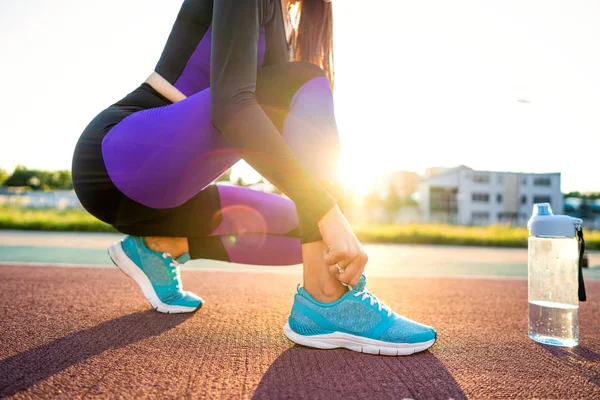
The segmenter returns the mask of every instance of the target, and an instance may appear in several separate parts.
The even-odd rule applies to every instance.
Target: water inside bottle
[[[579,304],[577,295],[578,285],[578,250],[577,241],[573,238],[555,238],[529,237],[529,280],[528,284],[529,304],[529,326],[528,333],[530,338],[538,342],[551,345],[567,347],[577,346],[579,339],[578,314]]]
[[[549,302],[547,301],[529,301],[529,337],[538,342],[545,344],[566,347],[572,347],[577,345],[579,341],[578,306],[570,304]]]

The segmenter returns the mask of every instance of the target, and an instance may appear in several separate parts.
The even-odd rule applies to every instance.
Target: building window
[[[526,203],[527,205],[527,197],[526,195],[522,195],[521,198],[521,204],[525,205]]]
[[[473,182],[478,183],[486,184],[490,182],[490,178],[489,174],[474,174],[472,178]]]
[[[504,178],[503,180],[504,176],[503,174],[500,174],[496,177],[498,178],[497,180],[499,184],[503,184]]]
[[[548,177],[536,177],[538,178],[534,178],[534,185],[537,186],[544,186],[548,187],[551,186],[551,179]]]
[[[527,186],[527,177],[522,177],[521,182],[521,184],[525,186],[526,184]]]
[[[487,222],[489,219],[489,213],[487,212],[477,211],[473,211],[472,214],[472,220],[478,222]]]
[[[534,204],[541,203],[550,203],[551,201],[551,197],[547,195],[535,195],[534,194],[533,199]]]
[[[472,193],[472,201],[475,202],[485,202],[485,203],[489,202],[489,194],[487,193]]]
[[[430,211],[435,212],[439,211],[448,212],[457,212],[457,189],[455,188],[448,189],[442,188],[430,187]]]
[[[496,200],[498,204],[502,203],[503,199],[503,195],[501,194],[497,194],[496,196]]]
[[[497,214],[497,218],[499,222],[507,222],[514,223],[518,222],[519,214],[515,212],[501,212]]]

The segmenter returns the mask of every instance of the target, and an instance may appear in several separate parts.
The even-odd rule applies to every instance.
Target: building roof
[[[503,171],[480,170],[476,170],[470,167],[464,165],[460,165],[455,167],[449,168],[442,171],[429,176],[423,176],[421,179],[425,181],[431,178],[436,178],[455,173],[462,170],[468,170],[474,172],[486,173],[507,174],[530,175],[561,175],[561,172],[547,172],[543,173],[525,172]]]

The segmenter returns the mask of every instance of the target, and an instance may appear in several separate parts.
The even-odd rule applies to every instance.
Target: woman
[[[340,210],[343,194],[336,171],[339,149],[330,82],[333,77],[332,19],[331,4],[322,0],[303,0],[292,5],[286,0],[185,0],[153,73],[141,86],[102,112],[85,129],[77,145],[73,161],[73,184],[81,203],[92,214],[129,236],[108,248],[113,262],[138,283],[149,302],[157,311],[167,313],[193,312],[202,306],[203,299],[182,289],[178,264],[200,258],[264,265],[304,264],[304,286],[299,288],[284,333],[295,343],[322,348],[344,347],[358,351],[396,355],[422,351],[435,343],[434,329],[400,317],[366,290],[363,271],[368,258]],[[241,158],[282,191],[288,198],[240,187],[217,185],[211,183]],[[298,29],[294,30],[290,10],[297,5]]]

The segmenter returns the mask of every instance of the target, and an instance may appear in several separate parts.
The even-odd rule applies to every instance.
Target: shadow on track
[[[600,354],[584,346],[579,345],[573,348],[565,348],[552,346],[536,343],[536,344],[550,353],[563,363],[576,370],[584,376],[591,382],[600,387]]]
[[[363,354],[343,349],[327,350],[314,349],[296,345],[281,354],[268,369],[255,391],[253,399],[332,399],[336,398],[353,399],[401,399],[405,398],[422,399],[458,400],[467,398],[461,388],[441,362],[431,353],[427,351],[409,356],[392,357]]]
[[[65,369],[110,349],[118,349],[147,338],[161,334],[175,327],[183,322],[194,314],[181,314],[163,315],[152,310],[148,310],[113,319],[91,328],[76,332],[64,337],[7,358],[0,361],[0,397],[10,396],[28,389],[37,383]]]

